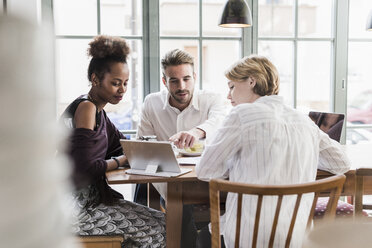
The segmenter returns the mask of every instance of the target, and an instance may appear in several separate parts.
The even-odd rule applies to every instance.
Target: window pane
[[[359,124],[372,124],[372,76],[371,72],[372,42],[349,42],[348,67],[348,80],[347,97],[348,101],[347,116],[347,120],[352,123]]]
[[[259,0],[258,17],[258,36],[294,36],[294,24],[293,15],[294,1],[292,0],[268,1],[266,0]]]
[[[160,31],[160,35],[165,36],[195,36],[199,34],[198,29],[199,25],[199,21],[198,0],[159,0]]]
[[[222,36],[226,37],[228,36],[241,37],[241,28],[224,28],[218,26],[225,3],[226,5],[226,0],[203,0],[203,7],[202,12],[203,36]]]
[[[141,106],[143,98],[143,66],[142,41],[134,40],[128,40],[131,50],[131,55],[130,53],[128,63],[130,74],[127,90],[121,102],[115,105],[107,104],[105,108],[107,114],[110,119],[115,125],[119,130],[126,129],[136,129],[138,124],[139,118],[139,113]]]
[[[353,129],[350,128],[346,129],[346,144],[358,144],[372,143],[372,129],[369,128],[365,129],[357,128]]]
[[[279,95],[283,96],[285,103],[292,106],[294,105],[293,102],[293,42],[289,41],[259,41],[258,46],[258,54],[265,56],[275,65],[279,73],[280,81]]]
[[[324,0],[320,1],[308,0],[299,0],[298,5],[298,32],[299,36],[306,37],[331,37],[332,11],[333,0]]]
[[[331,42],[298,42],[298,58],[297,65],[298,69],[297,82],[297,108],[301,109],[306,112],[310,110],[315,110],[324,112],[331,111],[330,107],[331,69]]]
[[[179,49],[184,50],[191,54],[194,58],[194,67],[197,77],[195,84],[195,88],[199,88],[199,77],[198,73],[199,63],[199,55],[198,51],[199,47],[198,45],[198,41],[194,40],[171,40],[161,39],[160,42],[160,61],[168,51],[175,49]],[[165,87],[160,77],[159,79],[160,89],[165,89]],[[162,72],[160,74],[162,77]]]
[[[203,52],[202,63],[203,81],[202,88],[214,91],[221,94],[224,99],[226,99],[228,92],[227,80],[224,73],[230,66],[240,58],[240,41],[220,41],[210,40],[208,41],[203,41]]]
[[[76,98],[81,95],[89,93],[90,87],[90,83],[87,77],[87,70],[90,59],[86,53],[90,39],[58,39],[56,45],[56,61],[57,91],[58,107],[57,116],[60,116],[66,107]],[[143,93],[142,60],[142,41],[128,41],[132,50],[128,63],[130,71],[130,77],[127,90],[122,101],[116,105],[107,104],[105,108],[109,117],[119,129],[130,129],[135,128],[138,120],[138,114]]]
[[[87,53],[88,43],[91,41],[87,39],[57,39],[56,46],[56,70],[57,92],[57,97],[58,105],[57,116],[59,117],[67,106],[69,104],[77,97],[83,94],[87,94],[90,88],[90,84],[87,78],[87,71],[89,60]]]
[[[94,0],[82,0],[78,1],[72,0],[54,0],[53,3],[55,26],[55,30],[57,35],[97,35],[97,2]]]
[[[366,26],[367,18],[369,13],[372,9],[372,1],[368,0],[351,0],[353,1],[349,1],[349,38],[372,38],[372,32],[370,32],[366,31]]]
[[[142,33],[142,1],[122,0],[101,0],[101,29],[103,34],[118,35],[118,36],[141,35]]]

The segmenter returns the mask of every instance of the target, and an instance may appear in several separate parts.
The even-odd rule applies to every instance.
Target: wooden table
[[[205,192],[208,192],[208,183],[204,182],[198,180],[194,171],[188,173],[177,177],[168,178],[137,175],[131,175],[125,174],[125,169],[109,171],[106,175],[109,183],[110,184],[142,183],[158,183],[160,182],[164,183],[166,192],[163,196],[166,201],[166,206],[167,210],[166,217],[166,225],[167,247],[179,247],[181,238],[181,226],[182,220],[183,204],[191,204],[208,199],[208,194],[206,197]],[[183,166],[186,168],[194,168],[194,166]],[[194,189],[190,189],[191,186]]]
[[[167,178],[124,174],[124,170],[116,170],[107,173],[107,177],[109,184],[144,183],[167,183],[165,184],[154,184],[159,192],[166,201],[167,212],[166,217],[167,247],[179,247],[181,236],[181,228],[183,204],[199,204],[209,202],[208,191],[209,193],[208,183],[198,180],[194,171],[175,178]],[[352,165],[351,170],[346,173],[346,181],[343,190],[342,195],[354,196],[356,193],[356,179],[355,168],[368,167],[372,168],[372,144],[368,145],[348,145],[344,147],[351,161]],[[372,194],[372,180],[364,180],[364,194]],[[328,177],[332,175],[331,173],[318,170],[317,179]],[[184,166],[187,168],[194,168],[194,166]]]

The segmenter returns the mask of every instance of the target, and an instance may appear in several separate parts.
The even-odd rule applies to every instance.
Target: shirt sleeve
[[[141,136],[151,135],[155,135],[155,131],[151,122],[151,118],[149,116],[149,99],[145,99],[142,110],[141,111],[141,115],[140,122],[138,126],[137,133],[137,138]]]
[[[342,148],[340,144],[334,140],[330,139],[328,135],[319,129],[320,136],[319,155],[319,160],[318,169],[324,170],[330,172],[334,174],[342,174],[346,172],[350,169],[350,162],[348,158]]]
[[[210,144],[207,145],[200,161],[195,168],[197,176],[199,179],[208,181],[214,178],[223,178],[228,176],[228,172],[229,170],[227,160],[233,157],[241,148],[241,129],[240,120],[237,111],[232,111],[226,118],[221,127],[217,131]]]
[[[202,130],[206,133],[206,138],[212,136],[216,131],[216,130],[220,125],[226,115],[226,110],[227,108],[223,102],[222,96],[218,95],[214,95],[212,98],[212,95],[208,95],[210,96],[207,96],[210,102],[209,103],[208,119],[196,127]]]

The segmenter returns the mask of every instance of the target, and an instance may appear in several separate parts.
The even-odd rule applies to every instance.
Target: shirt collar
[[[274,95],[271,95],[267,96],[262,96],[258,98],[255,102],[259,103],[262,102],[262,103],[265,102],[283,102],[283,98],[282,96]]]
[[[199,103],[197,95],[198,95],[198,91],[196,90],[194,90],[193,96],[189,105],[189,106],[186,107],[186,109],[192,107],[196,110],[199,110]],[[163,108],[164,109],[168,108],[166,107],[173,108],[175,108],[171,106],[169,102],[170,96],[170,94],[168,90],[166,96],[164,103]]]

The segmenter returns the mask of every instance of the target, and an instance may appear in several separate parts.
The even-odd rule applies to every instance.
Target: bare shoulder
[[[76,128],[85,128],[93,130],[96,122],[96,107],[92,102],[88,101],[82,101],[78,106],[75,113],[74,119]]]

